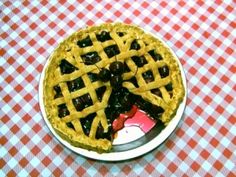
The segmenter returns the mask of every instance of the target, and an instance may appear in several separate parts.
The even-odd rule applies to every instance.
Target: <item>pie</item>
[[[151,35],[146,33],[138,27],[121,23],[109,23],[98,26],[94,26],[75,32],[58,45],[49,58],[48,65],[46,66],[45,75],[43,83],[43,100],[47,117],[50,123],[55,130],[61,137],[74,146],[83,148],[99,152],[109,152],[112,148],[112,143],[115,131],[112,125],[113,121],[122,113],[129,112],[134,105],[145,112],[160,123],[166,125],[170,122],[183,99],[185,90],[182,82],[181,73],[175,57],[166,45],[158,39]]]

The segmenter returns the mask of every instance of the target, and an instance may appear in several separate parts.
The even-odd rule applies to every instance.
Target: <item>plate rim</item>
[[[145,144],[142,145],[136,148],[130,150],[119,152],[115,152],[99,153],[78,147],[73,146],[58,135],[47,118],[47,117],[43,101],[43,83],[45,75],[45,71],[49,63],[49,59],[50,57],[47,58],[46,63],[45,63],[41,74],[40,77],[38,89],[39,93],[38,95],[39,99],[39,104],[42,115],[45,122],[47,126],[53,135],[57,140],[67,148],[78,154],[91,159],[110,162],[127,160],[135,158],[143,155],[151,151],[159,146],[173,133],[180,121],[183,116],[186,105],[187,97],[187,82],[185,73],[182,65],[179,59],[175,53],[162,38],[158,35],[146,30],[147,29],[142,29],[146,33],[150,34],[162,42],[163,45],[169,49],[177,63],[180,70],[182,80],[185,92],[184,97],[177,110],[175,115],[166,127],[154,138]]]

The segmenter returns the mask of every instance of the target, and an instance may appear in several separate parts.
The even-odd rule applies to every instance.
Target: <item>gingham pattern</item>
[[[147,2],[137,1],[131,2],[116,1],[108,3],[102,0],[93,1],[89,0],[77,2],[73,1],[68,2],[44,1],[4,2],[0,2],[1,49],[0,70],[0,144],[0,176],[29,176],[50,176],[55,175],[72,176],[76,174],[82,176],[105,176],[114,175],[145,176],[149,175],[158,176],[214,176],[236,176],[236,102],[235,98],[236,94],[236,2],[230,1],[197,1]],[[38,85],[41,72],[47,57],[62,39],[81,27],[109,21],[120,21],[136,24],[162,37],[177,54],[185,70],[188,82],[188,98],[185,113],[181,122],[174,133],[162,145],[151,152],[137,159],[116,163],[108,163],[90,160],[80,156],[63,147],[52,135],[43,120],[38,103]]]

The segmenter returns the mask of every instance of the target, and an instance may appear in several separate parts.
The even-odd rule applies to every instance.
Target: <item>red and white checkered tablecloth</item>
[[[0,47],[0,145],[0,176],[73,176],[77,175],[82,176],[164,176],[236,176],[236,50],[236,1],[230,1],[162,1],[158,2],[152,1],[119,1],[107,2],[103,0],[72,1],[68,2],[44,1],[0,1],[0,8]],[[127,23],[133,23],[162,37],[178,56],[185,70],[188,84],[188,95],[187,104],[183,118],[174,133],[160,146],[151,152],[136,159],[113,163],[90,160],[72,152],[64,147],[53,137],[45,123],[39,109],[38,92],[39,78],[47,58],[57,45],[64,38],[80,28],[90,25],[115,21],[121,21]]]

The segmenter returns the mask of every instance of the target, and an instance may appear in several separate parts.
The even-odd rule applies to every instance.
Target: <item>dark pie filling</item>
[[[69,110],[67,108],[66,104],[60,104],[62,105],[58,105],[58,116],[61,118],[66,116],[69,115]]]
[[[147,101],[146,101],[142,98],[140,97],[142,96],[137,96],[136,103],[135,103],[140,109],[144,111],[148,114],[153,118],[159,122],[162,123],[160,120],[161,115],[164,113],[164,109],[162,107],[154,105]]]
[[[91,82],[94,82],[98,80],[98,75],[94,73],[88,73],[89,78]]]
[[[165,87],[167,91],[172,91],[173,90],[172,83],[170,83],[165,86]]]
[[[121,37],[125,35],[123,32],[117,32],[117,34]]]
[[[93,44],[89,36],[87,36],[87,37],[83,39],[78,41],[77,44],[79,47],[83,48],[88,46],[92,46]]]
[[[89,94],[88,93],[79,97],[75,98],[72,100],[75,107],[77,111],[81,111],[86,108],[92,105],[93,103],[91,98]]]
[[[112,111],[116,113],[118,116],[121,113],[128,111],[132,108],[131,107],[133,104],[134,103],[133,96],[127,89],[122,87],[121,89],[117,90],[113,90],[109,99],[107,109],[112,112]],[[113,119],[117,117],[116,115]],[[112,119],[111,116],[110,119]]]
[[[135,95],[131,93],[125,88],[121,87],[120,89],[113,89],[109,99],[107,108],[105,110],[106,115],[109,127],[108,132],[104,133],[104,130],[101,124],[99,124],[96,134],[96,138],[104,138],[112,140],[114,132],[112,128],[112,122],[122,113],[129,112],[134,104],[154,119],[158,121],[158,123],[163,124],[160,120],[161,115],[164,113],[164,109],[149,102],[144,100],[141,96]],[[72,100],[73,104],[78,112],[90,106],[94,104],[89,94],[85,94]],[[84,133],[88,136],[90,131],[93,120],[96,115],[96,112],[85,117],[80,119],[80,120]],[[86,65],[91,65],[96,63],[101,60],[97,52],[90,52],[80,56]],[[73,72],[78,69],[70,63],[65,59],[63,59],[60,64],[61,74],[68,74]],[[82,88],[85,86],[82,78],[78,78],[74,80],[67,82],[68,88],[70,92],[72,92]],[[120,53],[119,49],[117,45],[112,45],[105,48],[104,50],[108,57],[110,58]],[[133,56],[132,59],[138,67],[141,67],[148,63],[144,56]],[[65,103],[58,106],[58,116],[61,118],[66,116],[70,114]],[[100,32],[102,33],[96,35],[98,41],[103,42],[112,38],[109,33],[105,31]],[[77,42],[77,45],[82,48],[84,47],[91,46],[92,42],[88,35],[86,38]],[[148,70],[142,74],[143,77],[146,83],[152,82],[154,78],[152,71]],[[162,66],[164,67],[158,68],[161,78],[167,77],[169,74],[169,68],[166,66]],[[96,93],[99,101],[101,101],[106,89],[105,85],[103,87],[96,89]],[[148,52],[155,61],[162,60],[162,56],[154,50]],[[54,86],[55,96],[57,98],[62,96],[61,88],[57,85],[58,86]],[[87,73],[92,83],[99,79],[97,74],[91,73]],[[135,39],[131,44],[130,49],[139,50],[140,46]],[[150,91],[157,96],[162,97],[161,91],[158,89],[154,89]],[[170,93],[172,93],[172,83],[165,86],[166,90]],[[138,86],[135,76],[128,80],[133,83],[137,88]],[[130,70],[125,62],[124,67],[124,72],[129,72]],[[75,129],[72,123],[68,122],[70,123],[66,123],[69,128]],[[118,32],[119,37],[124,35],[124,33]]]
[[[106,86],[105,86],[98,88],[95,90],[99,101],[102,101],[103,96],[106,90]]]
[[[158,70],[160,74],[161,78],[165,78],[165,77],[169,76],[169,70],[168,66],[164,65],[166,66],[164,66],[160,68],[158,68]]]
[[[170,94],[170,98],[172,98],[173,94],[173,90],[172,83],[170,83],[165,86],[165,87],[169,94]]]
[[[147,71],[142,74],[142,75],[146,83],[148,83],[154,81],[154,77],[152,71],[150,70]]]
[[[96,136],[97,139],[104,138],[110,140],[112,140],[113,136],[112,138],[112,126],[110,126],[108,127],[108,131],[105,133],[104,134],[104,130],[101,124],[102,123],[100,123],[97,129]],[[108,124],[111,125],[111,122],[108,122]]]
[[[83,55],[81,55],[81,57],[83,61],[86,65],[92,65],[100,61],[101,59],[97,52],[90,52],[88,53],[87,53]]]
[[[128,81],[134,84],[134,85],[137,89],[138,87],[137,79],[134,77],[133,77],[128,80]]]
[[[54,91],[55,91],[55,95],[54,98],[58,98],[63,96],[62,95],[61,89],[59,85],[57,85],[53,87]]]
[[[158,88],[151,90],[152,93],[162,98],[162,94],[159,88]]]
[[[134,56],[130,58],[132,58],[132,59],[138,67],[143,67],[146,63],[147,65],[147,61],[144,56]]]
[[[68,122],[66,123],[67,127],[71,128],[75,130],[75,129],[72,123],[70,122]]]
[[[93,120],[95,118],[96,114],[97,113],[93,113],[91,114],[90,114],[84,118],[81,118],[80,121],[84,132],[88,137],[90,132],[90,131]]]
[[[85,87],[84,83],[81,77],[80,77],[76,79],[71,81],[68,81],[67,84],[69,91],[72,92],[82,88]]]
[[[155,61],[162,60],[163,59],[161,55],[154,50],[152,50],[148,52],[152,57]]]
[[[124,64],[124,72],[130,72],[130,70],[126,62]]]
[[[112,39],[109,32],[105,31],[100,32],[102,33],[96,35],[98,41],[103,42],[107,41],[108,40]]]
[[[131,45],[130,49],[133,50],[131,49],[138,50],[140,49],[140,46],[137,41],[138,40],[134,40],[131,44]]]
[[[63,74],[69,74],[75,71],[76,70],[78,70],[78,68],[77,68],[66,60],[67,59],[62,59],[60,65],[59,64],[62,75]]]
[[[114,56],[119,54],[120,52],[120,51],[117,45],[112,45],[110,46],[109,46],[105,48],[104,49],[105,53],[107,54],[108,58],[110,58]]]

